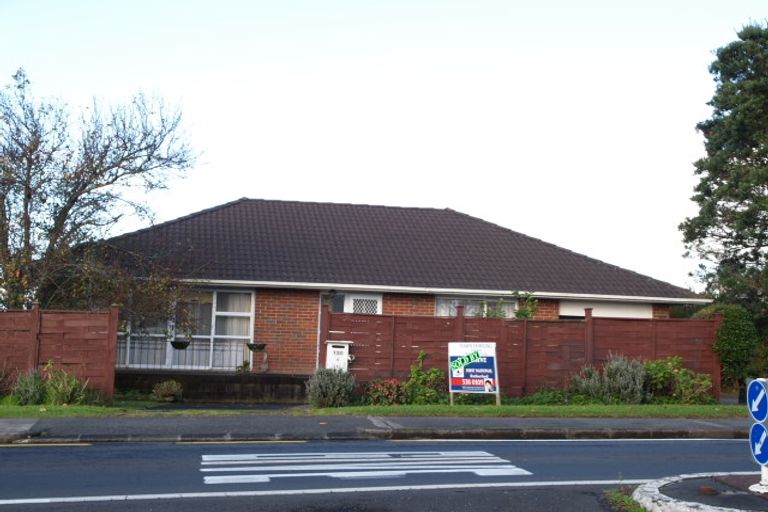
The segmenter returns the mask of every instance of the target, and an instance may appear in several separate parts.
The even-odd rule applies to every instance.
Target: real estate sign
[[[489,393],[499,395],[499,387],[496,357],[496,344],[491,342],[450,342],[448,347],[449,355],[449,371],[450,379],[449,392],[454,393]]]

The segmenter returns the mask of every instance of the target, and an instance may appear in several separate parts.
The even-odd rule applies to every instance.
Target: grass
[[[301,406],[275,410],[244,406],[234,408],[218,405],[186,407],[182,404],[170,406],[146,399],[128,400],[118,397],[110,406],[83,405],[55,406],[49,405],[23,406],[15,405],[7,398],[0,400],[0,418],[37,418],[145,416],[217,416],[250,414],[273,415],[277,414],[302,415],[422,416],[507,417],[594,417],[619,418],[746,418],[748,414],[745,406],[738,405],[567,405],[458,405],[453,407],[444,405],[357,406],[340,408],[312,409]]]
[[[617,512],[645,512],[645,509],[636,501],[631,497],[634,487],[623,486],[623,487],[605,490],[604,495],[610,506],[612,511]]]
[[[744,405],[682,405],[678,404],[614,405],[591,404],[591,405],[460,405],[452,407],[448,405],[406,405],[384,406],[357,406],[341,408],[314,409],[309,413],[317,415],[362,415],[385,416],[465,416],[488,417],[583,417],[632,418],[745,418],[749,415]]]

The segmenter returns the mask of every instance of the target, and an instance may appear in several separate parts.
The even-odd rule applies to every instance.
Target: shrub
[[[309,401],[313,407],[342,407],[350,404],[354,395],[355,383],[354,375],[343,370],[335,369],[318,368],[306,384]]]
[[[621,403],[639,404],[647,401],[648,396],[645,390],[646,382],[646,373],[643,364],[638,360],[629,359],[622,355],[610,354],[602,372],[591,366],[585,366],[580,373],[572,378],[571,387],[574,394],[583,396],[595,401],[608,404]]]
[[[445,400],[448,389],[446,372],[438,368],[432,368],[425,371],[423,367],[423,363],[427,356],[427,352],[421,351],[418,356],[416,364],[411,367],[409,377],[404,386],[408,403],[421,405],[439,403]]]
[[[368,383],[365,387],[364,396],[364,402],[369,405],[391,405],[404,404],[408,402],[408,394],[403,383],[395,379],[378,379]]]
[[[46,385],[39,371],[35,370],[30,370],[18,375],[12,396],[19,405],[38,405],[45,403],[46,393]]]
[[[640,360],[634,359],[629,359],[622,355],[616,355],[610,354],[603,370],[603,378],[605,390],[605,395],[604,399],[606,403],[628,403],[637,404],[646,402],[648,398],[645,389],[646,374],[644,366]]]
[[[759,338],[756,328],[748,311],[740,305],[730,305],[716,304],[705,308],[695,314],[696,318],[713,318],[717,314],[721,314],[723,318],[717,332],[717,338],[713,348],[721,361],[724,383],[728,385],[738,385],[744,387],[744,380],[748,375],[759,342]]]
[[[665,359],[650,361],[645,363],[647,390],[655,396],[672,396],[675,386],[676,371],[679,371],[682,367],[682,358],[678,356],[670,356]]]
[[[153,399],[161,401],[180,401],[182,397],[183,387],[181,383],[173,379],[169,379],[158,383],[153,386],[152,395],[151,395]]]
[[[712,402],[714,399],[709,393],[712,387],[711,377],[707,374],[694,372],[686,368],[682,368],[675,371],[675,381],[673,397],[677,402],[685,404],[703,404]]]
[[[86,402],[89,396],[86,390],[88,382],[82,382],[76,375],[70,374],[62,369],[55,369],[52,362],[50,360],[45,368],[46,403],[52,405],[77,404]]]

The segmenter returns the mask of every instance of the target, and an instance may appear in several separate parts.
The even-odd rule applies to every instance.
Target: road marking
[[[514,465],[508,461],[484,451],[437,451],[433,452],[350,452],[275,454],[247,454],[203,455],[200,471],[204,473],[235,473],[222,476],[204,476],[204,484],[266,483],[278,478],[326,477],[340,479],[392,478],[415,474],[473,473],[478,476],[525,476],[533,474]]]
[[[96,502],[185,499],[274,496],[307,495],[338,494],[377,492],[440,490],[454,490],[458,487],[454,484],[440,484],[436,485],[423,485],[349,488],[280,490],[182,493],[91,496],[57,497],[21,499],[8,499],[0,500],[0,506],[13,505]],[[462,484],[460,489],[505,488],[580,486],[640,485],[651,481],[650,479],[615,480],[551,481],[536,481],[522,482]]]

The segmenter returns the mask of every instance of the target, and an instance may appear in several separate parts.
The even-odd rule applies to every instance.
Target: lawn
[[[0,403],[0,418],[87,417],[110,416],[187,416],[261,414],[314,415],[405,416],[522,417],[595,417],[618,418],[746,418],[748,414],[746,406],[740,405],[519,405],[459,405],[455,406],[439,405],[359,406],[339,408],[312,409],[305,406],[288,406],[281,408],[250,407],[246,405],[228,406],[220,404],[180,404],[171,406],[148,400],[116,400],[109,406],[82,405],[56,406],[49,405],[25,406],[14,405],[3,399]]]

